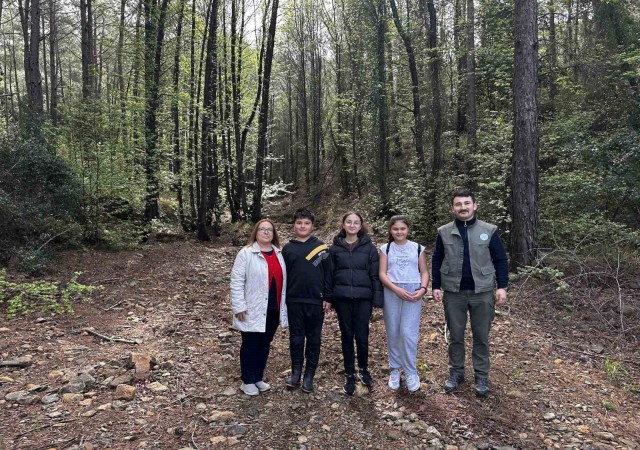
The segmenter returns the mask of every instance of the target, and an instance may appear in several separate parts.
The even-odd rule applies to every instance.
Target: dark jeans
[[[287,303],[290,337],[290,351],[292,368],[302,368],[306,356],[306,369],[314,369],[318,366],[321,344],[321,336],[324,317],[324,313],[321,304],[294,303]]]
[[[344,361],[344,367],[346,375],[351,375],[355,374],[355,359],[353,342],[355,337],[357,352],[358,366],[362,369],[368,368],[368,352],[369,322],[372,311],[372,304],[371,300],[347,299],[338,299],[333,302],[333,306],[337,313],[341,335],[342,350]]]
[[[450,333],[450,341],[448,351],[450,372],[454,372],[464,374],[465,366],[465,345],[464,338],[468,314],[470,317],[473,340],[472,361],[473,359],[474,376],[485,378],[489,376],[490,365],[489,352],[489,332],[495,316],[495,308],[494,293],[490,291],[476,294],[472,291],[451,292],[445,291],[443,300],[447,325]]]
[[[252,384],[263,380],[263,376],[270,349],[271,340],[272,341],[279,323],[279,311],[271,308],[267,313],[265,332],[241,332],[242,338],[242,342],[240,350],[240,359],[241,377],[244,384]]]

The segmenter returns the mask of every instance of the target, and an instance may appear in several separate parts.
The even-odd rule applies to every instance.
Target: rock
[[[428,443],[432,449],[443,449],[444,447],[442,443],[439,438],[435,438],[428,441]]]
[[[228,435],[231,436],[245,435],[248,431],[248,428],[242,425],[238,424],[231,426],[227,431]]]
[[[46,395],[41,398],[41,403],[46,405],[60,401],[60,396],[56,393],[52,393]]]
[[[559,358],[558,358],[554,360],[554,364],[557,365],[558,365],[562,364],[563,360]]]
[[[147,354],[135,352],[132,352],[129,356],[127,367],[134,369],[134,378],[137,380],[143,380],[148,378],[151,370],[152,366],[156,364],[156,359],[152,356]]]
[[[225,436],[217,436],[210,438],[210,441],[211,445],[215,446],[219,445],[224,444],[227,442],[227,437]]]
[[[82,393],[90,389],[95,385],[96,381],[92,376],[87,373],[83,373],[75,377],[67,384],[60,389],[60,393]]]
[[[328,432],[330,432],[331,431],[331,427],[329,425],[323,424],[322,427],[323,431]]]
[[[429,426],[426,430],[426,432],[439,438],[442,438],[442,436],[440,432],[434,427],[433,426]]]
[[[386,420],[398,420],[403,418],[404,414],[402,411],[386,411],[382,413],[382,418]]]
[[[239,391],[235,388],[231,387],[227,387],[221,394],[221,395],[226,396],[230,396],[234,395]]]
[[[218,337],[222,339],[229,338],[233,336],[233,332],[229,331],[225,331],[218,334]]]
[[[5,395],[5,400],[9,402],[16,403],[22,405],[29,405],[34,403],[38,401],[38,397],[34,395],[31,395],[28,391],[24,390],[17,391],[11,392]]]
[[[127,409],[128,405],[128,403],[127,401],[119,400],[114,400],[111,404],[111,405],[114,410],[121,411]]]
[[[55,380],[59,379],[64,375],[64,371],[60,370],[55,370],[48,373],[47,378],[51,380]]]
[[[596,437],[609,441],[613,441],[616,439],[614,435],[612,433],[606,432],[595,432],[592,434]]]
[[[153,382],[145,387],[153,392],[156,393],[164,392],[168,390],[168,387],[158,382]]]
[[[459,447],[454,445],[446,444],[444,448],[444,450],[459,450]]]
[[[201,402],[196,404],[195,409],[200,412],[203,412],[207,410],[208,408],[206,404]]]
[[[303,435],[299,435],[297,438],[297,441],[302,444],[303,444],[309,441],[307,437]]]
[[[129,372],[128,372],[124,374],[116,377],[111,380],[108,385],[111,387],[117,388],[117,386],[124,384],[130,384],[133,380],[133,373]]]
[[[8,376],[0,376],[0,383],[13,383],[14,381],[14,379]]]
[[[133,400],[136,394],[136,388],[132,386],[125,384],[121,384],[116,387],[115,395],[114,398],[118,400],[126,400],[128,401]]]
[[[356,397],[362,397],[368,394],[369,394],[369,388],[360,383],[356,384],[356,389],[354,395]]]
[[[511,390],[506,393],[507,396],[509,397],[521,399],[525,397],[525,394],[520,391],[516,390]]]
[[[0,367],[17,367],[22,368],[30,366],[32,363],[33,355],[24,355],[24,356],[17,358],[9,360],[0,361]]]
[[[232,418],[235,417],[235,413],[231,411],[214,411],[211,416],[209,416],[208,420],[209,422],[218,421],[224,421]]]
[[[591,351],[597,354],[602,354],[604,351],[604,346],[600,344],[595,344],[591,346]]]
[[[81,394],[77,393],[66,393],[62,394],[62,401],[65,403],[77,403],[83,400],[84,398],[85,397]]]
[[[2,334],[11,332],[10,331],[10,329],[5,327],[1,327],[0,329],[0,333]]]
[[[82,406],[91,406],[93,401],[91,398],[86,398],[78,403]]]
[[[81,416],[86,417],[92,417],[96,415],[98,411],[96,410],[90,410],[81,414]]]
[[[556,415],[552,412],[548,412],[543,415],[543,419],[546,421],[550,421],[556,418]]]
[[[385,433],[388,438],[392,440],[398,440],[402,438],[402,434],[399,430],[393,429],[387,429]]]
[[[112,404],[110,403],[106,403],[97,407],[97,409],[101,411],[106,410],[108,410],[112,408]]]

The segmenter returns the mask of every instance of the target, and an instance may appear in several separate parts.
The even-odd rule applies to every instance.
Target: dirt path
[[[68,253],[51,277],[68,278],[74,270],[84,270],[80,282],[106,286],[90,303],[77,304],[75,316],[33,317],[1,321],[0,352],[2,361],[32,354],[32,364],[20,369],[0,368],[0,448],[46,449],[215,448],[289,449],[364,448],[527,448],[564,448],[603,449],[640,448],[640,408],[638,367],[630,362],[618,366],[618,382],[614,384],[604,369],[604,360],[619,361],[625,358],[613,341],[594,333],[589,324],[572,323],[572,317],[533,300],[517,302],[497,317],[492,332],[492,394],[486,399],[476,398],[468,381],[456,396],[444,394],[441,384],[447,371],[442,306],[429,303],[424,306],[419,354],[423,384],[422,392],[411,395],[403,388],[395,394],[386,388],[386,347],[380,311],[374,314],[371,331],[373,390],[353,399],[341,393],[343,379],[337,319],[333,313],[326,318],[321,361],[314,394],[283,390],[283,382],[289,368],[287,333],[278,331],[267,368],[267,379],[274,389],[254,399],[239,393],[239,334],[229,330],[228,273],[238,248],[221,244],[202,245],[193,241],[154,244],[141,251]],[[128,382],[137,388],[132,401],[117,400],[116,389],[107,385],[115,377],[131,375],[126,366],[131,352],[154,357],[155,365],[145,380]],[[90,375],[79,394],[63,397],[59,390],[80,373]],[[102,335],[141,341],[137,344],[107,341],[85,331],[88,326]],[[17,401],[17,391],[26,391]]]

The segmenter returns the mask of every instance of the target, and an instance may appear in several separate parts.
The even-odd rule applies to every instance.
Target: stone
[[[556,418],[556,415],[552,412],[548,412],[543,415],[543,419],[546,421],[550,421]]]
[[[508,391],[506,394],[508,397],[521,399],[525,397],[524,393],[520,392],[522,391],[515,390],[510,390],[512,391]]]
[[[34,395],[31,395],[28,391],[24,390],[19,390],[21,391],[16,391],[6,394],[4,398],[8,402],[16,403],[22,405],[29,405],[34,403],[38,401],[38,397]]]
[[[201,402],[197,404],[196,403],[195,409],[200,412],[203,412],[207,410],[208,409],[206,404]]]
[[[221,395],[226,396],[230,396],[234,395],[239,392],[233,387],[227,387],[221,394]]]
[[[429,426],[426,430],[426,432],[439,438],[442,438],[442,436],[440,432],[433,426]]]
[[[91,398],[86,398],[78,403],[82,406],[91,406],[93,401]]]
[[[66,393],[62,394],[62,399],[63,403],[78,403],[84,399],[84,395],[77,393]]]
[[[64,376],[64,371],[60,370],[56,370],[49,372],[49,374],[47,376],[48,379],[52,380],[56,380],[62,378],[63,374]]]
[[[210,437],[210,441],[211,445],[215,446],[225,444],[227,441],[227,437],[225,436],[216,436],[211,438]]]
[[[60,396],[56,393],[51,393],[44,396],[40,400],[42,404],[46,405],[54,403],[60,401]]]
[[[9,333],[10,331],[10,329],[5,327],[0,327],[0,333],[5,334],[5,333]]]
[[[388,420],[394,420],[392,421],[398,420],[403,418],[404,414],[402,411],[386,411],[382,413],[382,418]]]
[[[81,416],[86,417],[92,417],[96,415],[98,411],[96,410],[90,410],[81,414]]]
[[[106,410],[112,409],[112,404],[110,403],[106,403],[97,407],[97,409],[101,411]]]
[[[398,440],[402,438],[402,434],[399,430],[393,429],[387,429],[385,433],[388,438],[392,440]]]
[[[24,355],[24,356],[17,358],[9,360],[0,361],[0,367],[13,367],[24,368],[29,366],[32,364],[33,356],[31,355]]]
[[[231,426],[227,431],[228,435],[230,436],[234,436],[243,435],[247,433],[249,429],[245,426],[238,424]]]
[[[14,381],[14,379],[8,376],[0,376],[0,383],[13,383]]]
[[[139,381],[142,380],[147,379],[151,370],[152,366],[156,364],[155,358],[152,356],[147,354],[136,352],[132,352],[129,356],[128,367],[134,369],[134,378]]]
[[[299,435],[297,438],[297,441],[302,444],[303,444],[309,441],[307,437],[303,435]]]
[[[136,394],[136,388],[132,386],[125,384],[121,384],[116,387],[115,395],[114,398],[118,400],[125,400],[129,401],[134,399]]]
[[[444,446],[440,440],[441,439],[435,438],[428,441],[428,443],[432,449],[444,449]]]
[[[133,373],[129,372],[126,373],[121,375],[114,378],[110,381],[108,385],[111,387],[117,388],[117,386],[124,384],[130,384],[133,380]]]
[[[231,411],[214,411],[211,416],[207,419],[211,422],[216,421],[223,421],[228,420],[234,417],[235,417],[235,413]]]
[[[164,392],[168,390],[168,387],[158,382],[154,382],[147,385],[146,388],[150,390],[155,393],[157,393]]]
[[[604,351],[604,346],[600,344],[595,344],[591,346],[591,351],[597,354],[602,354]]]
[[[612,433],[608,432],[595,432],[592,434],[596,437],[609,441],[613,441],[616,439],[614,435]]]

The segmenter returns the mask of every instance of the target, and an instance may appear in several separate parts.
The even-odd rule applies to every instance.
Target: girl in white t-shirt
[[[420,379],[416,368],[417,350],[421,314],[422,298],[426,293],[429,280],[428,266],[423,246],[408,239],[410,229],[408,217],[404,216],[394,216],[389,221],[388,242],[380,248],[380,258],[379,277],[384,287],[384,305],[383,312],[388,344],[390,372],[388,384],[393,391],[400,387],[401,370],[404,370],[407,388],[411,393],[420,389]]]

